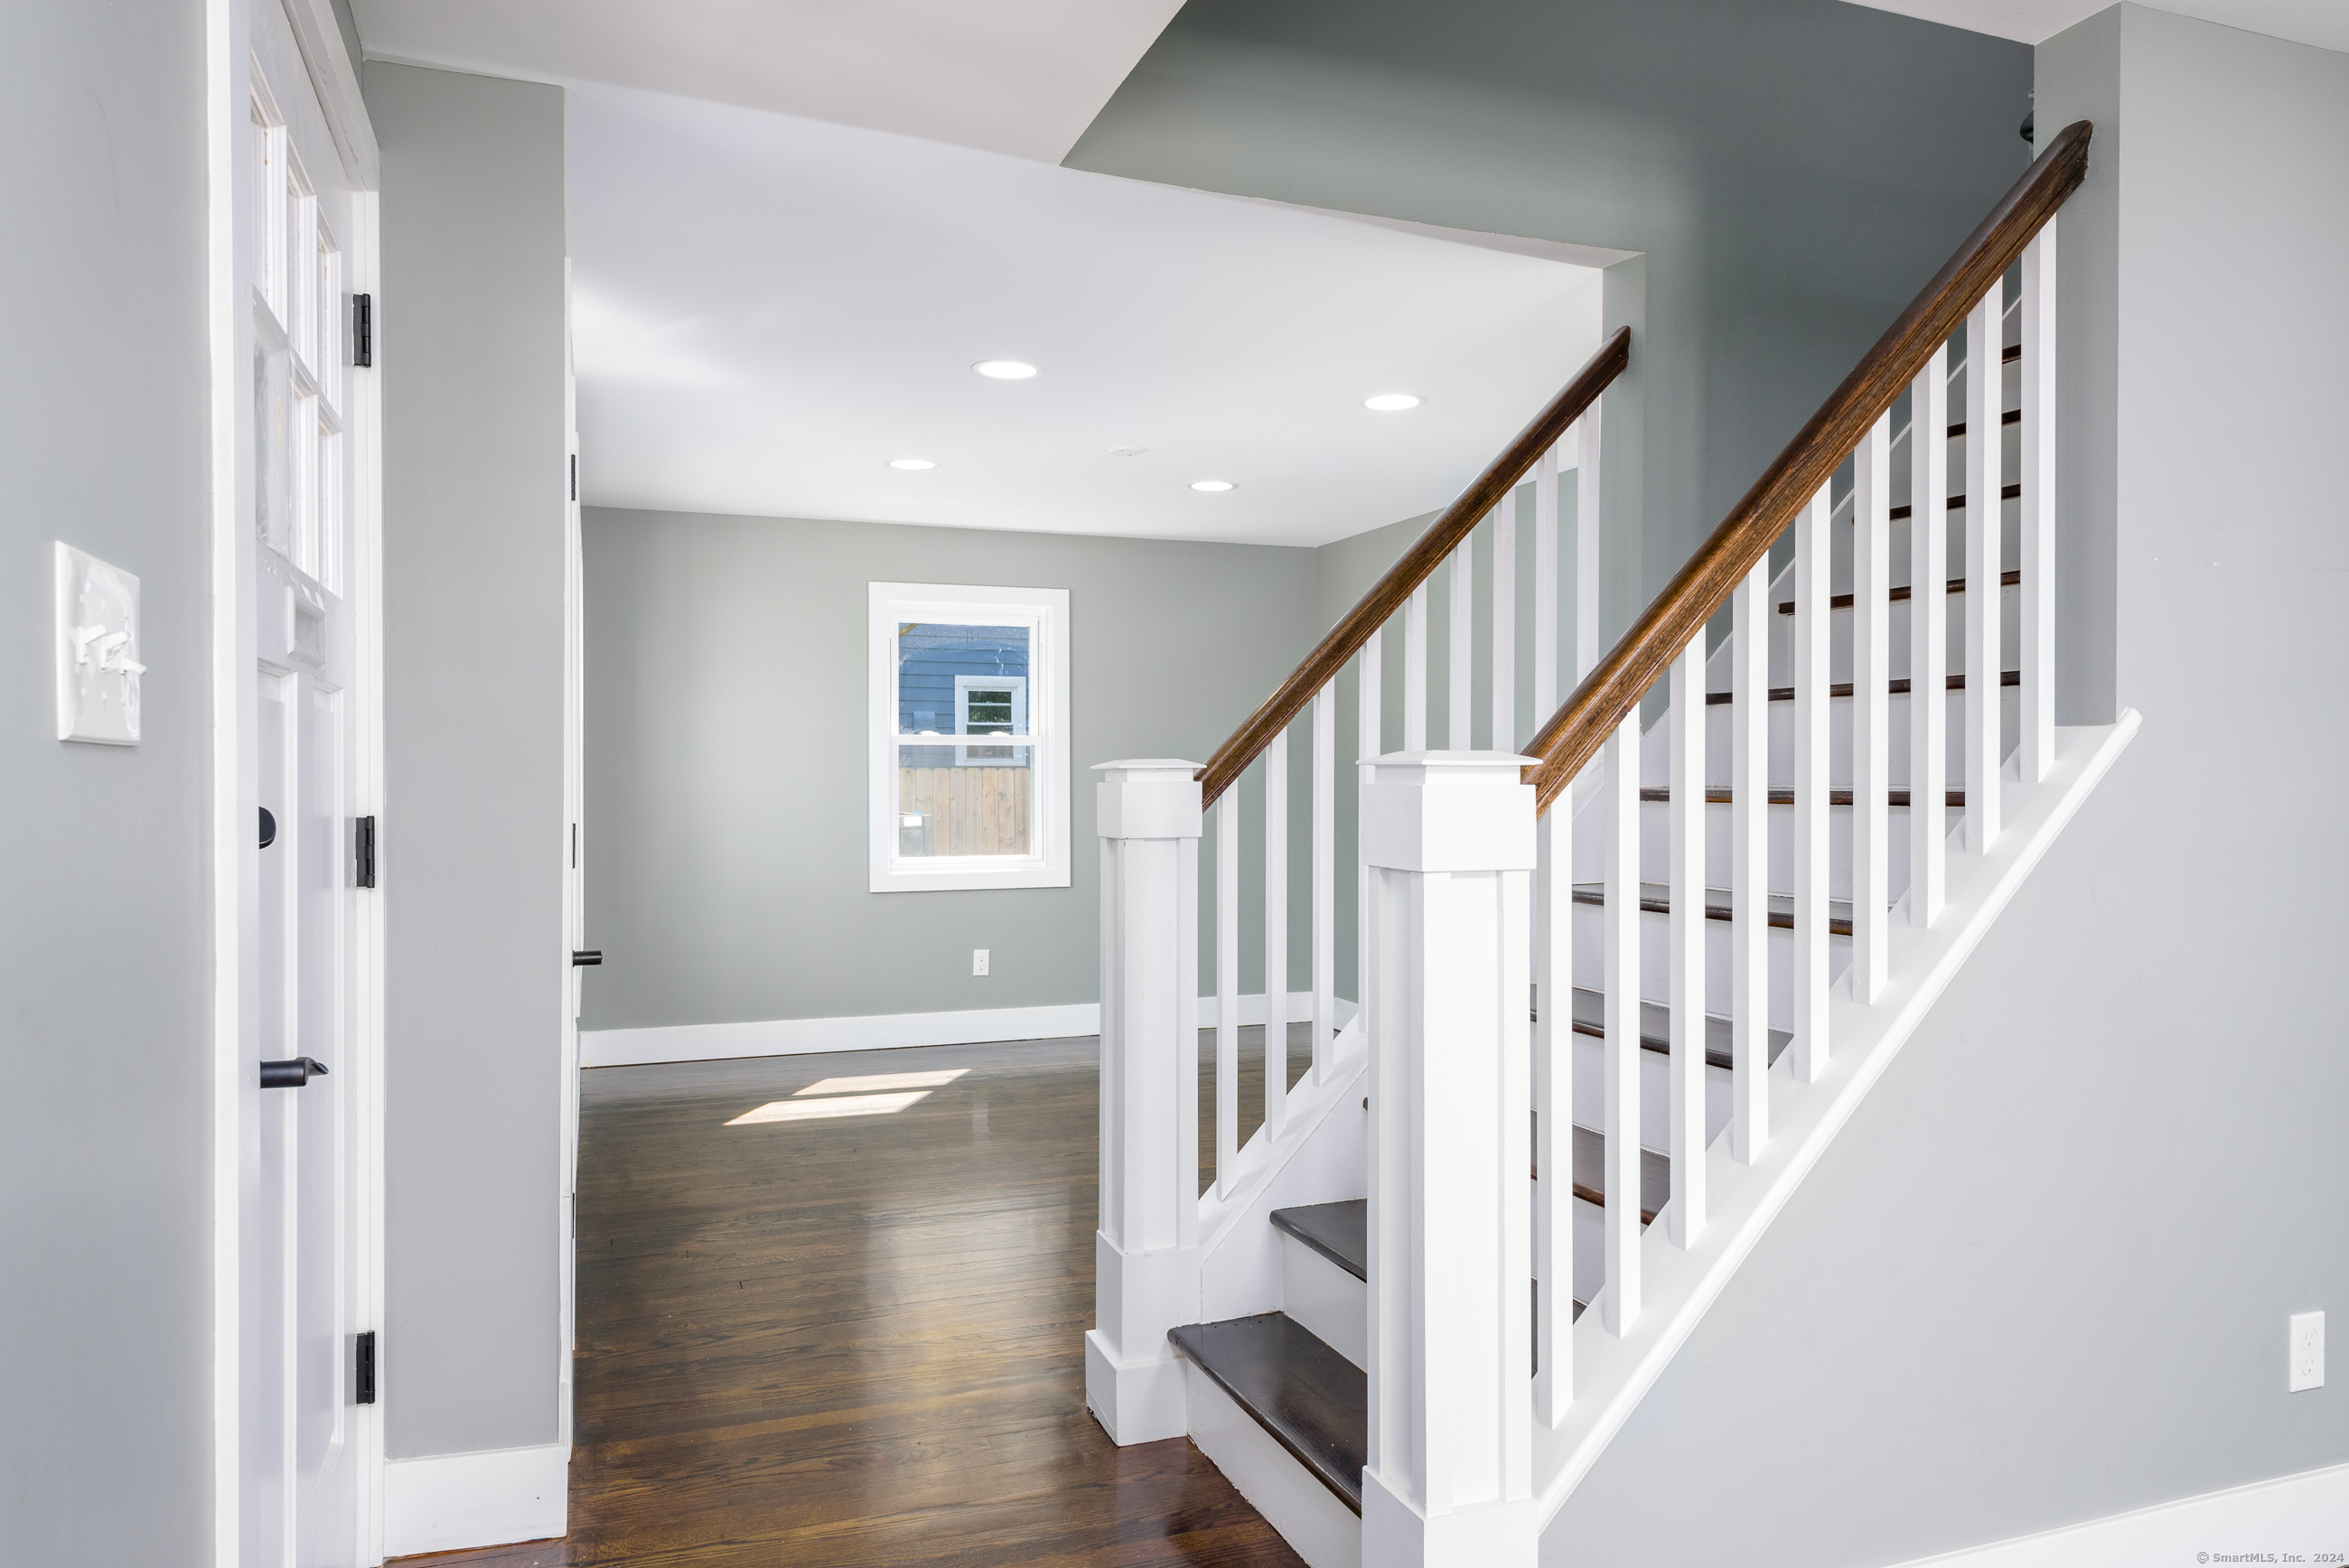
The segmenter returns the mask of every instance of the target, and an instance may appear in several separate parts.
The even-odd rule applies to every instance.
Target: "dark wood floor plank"
[[[1099,1046],[1084,1039],[601,1069],[585,1074],[582,1109],[575,1437],[567,1540],[398,1561],[439,1568],[764,1568],[781,1564],[947,1568],[1297,1564],[1298,1558],[1187,1439],[1116,1449],[1083,1408],[1082,1333],[1092,1324]],[[968,1073],[896,1114],[729,1126],[730,1119],[827,1078],[959,1068]],[[1242,1054],[1256,1060],[1241,1102],[1262,1119],[1262,1030],[1250,1028]],[[1212,1171],[1212,1033],[1203,1037],[1207,1091],[1203,1174]],[[1293,1026],[1291,1055],[1303,1068],[1305,1026]]]

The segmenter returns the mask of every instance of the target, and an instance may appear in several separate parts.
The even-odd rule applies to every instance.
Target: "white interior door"
[[[285,13],[272,0],[253,5],[246,255],[251,267],[254,565],[243,600],[254,655],[251,767],[259,809],[252,1004],[261,1080],[240,1212],[240,1557],[250,1568],[348,1568],[361,1560],[362,1468],[357,1429],[361,1119],[371,1065],[358,1003],[362,959],[354,842],[361,712],[355,583],[369,565],[355,548],[367,434],[354,416],[351,291],[367,258],[357,242],[371,214],[357,197]]]

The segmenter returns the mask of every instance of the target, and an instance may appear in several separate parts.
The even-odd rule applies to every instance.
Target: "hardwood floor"
[[[1185,1439],[1117,1449],[1083,1408],[1082,1336],[1092,1317],[1098,1045],[1081,1039],[598,1069],[584,1075],[579,1208],[577,1383],[569,1534],[565,1541],[398,1560],[471,1568],[719,1568],[722,1565],[1292,1564],[1300,1561]],[[924,1097],[893,1112],[727,1124],[761,1106],[921,1089]],[[833,1084],[823,1080],[955,1071],[946,1085]],[[1244,1099],[1261,1119],[1260,1031],[1249,1029],[1243,1055],[1260,1061]],[[1212,1098],[1204,1139],[1212,1162]]]

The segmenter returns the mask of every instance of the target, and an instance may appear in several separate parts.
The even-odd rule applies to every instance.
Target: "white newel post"
[[[1363,1568],[1534,1568],[1539,1522],[1531,1485],[1532,1406],[1529,1016],[1531,873],[1536,864],[1535,789],[1519,782],[1525,759],[1501,751],[1398,753],[1377,759],[1361,835],[1371,882],[1365,903],[1371,929],[1370,1432],[1362,1511]]]
[[[1096,1325],[1086,1336],[1087,1404],[1120,1446],[1180,1436],[1188,1429],[1182,1364],[1166,1338],[1170,1327],[1199,1322],[1197,1064],[1197,857],[1202,828],[1202,795],[1195,763],[1172,758],[1112,761],[1098,766],[1097,814],[1102,843],[1100,1224],[1096,1239]]]

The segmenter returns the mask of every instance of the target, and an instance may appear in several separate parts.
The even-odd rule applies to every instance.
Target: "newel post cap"
[[[1523,770],[1539,760],[1503,751],[1421,751],[1392,753],[1374,758],[1363,830],[1364,856],[1372,866],[1405,872],[1479,872],[1531,871],[1536,863],[1535,789],[1522,781]]]
[[[1097,831],[1103,839],[1174,839],[1201,837],[1203,821],[1202,788],[1195,776],[1202,765],[1179,758],[1118,759],[1093,767],[1101,777],[1097,783]]]

